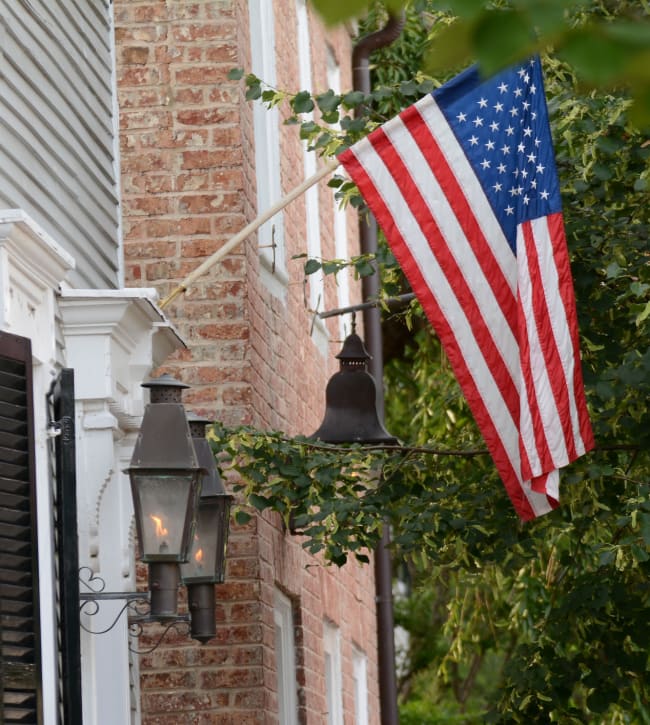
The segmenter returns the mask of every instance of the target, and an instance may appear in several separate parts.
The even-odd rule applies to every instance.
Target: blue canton
[[[516,252],[516,228],[520,223],[561,211],[561,203],[539,58],[534,58],[518,66],[508,69],[485,81],[481,80],[475,67],[469,69],[435,91],[433,95],[464,150],[501,225],[512,250]]]

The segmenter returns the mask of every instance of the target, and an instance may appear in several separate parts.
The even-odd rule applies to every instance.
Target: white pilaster
[[[144,408],[142,382],[172,352],[184,344],[156,305],[154,290],[124,289],[120,290],[63,290],[59,301],[67,366],[74,368],[77,418],[77,492],[80,566],[87,566],[105,581],[107,591],[130,591],[135,587],[131,534],[133,513],[128,478],[123,471],[128,465]],[[122,616],[114,628],[102,635],[89,635],[82,631],[84,723],[90,725],[130,722],[129,675],[126,617]],[[82,615],[83,624],[96,632],[109,626],[122,603],[101,602],[99,613],[93,616]]]

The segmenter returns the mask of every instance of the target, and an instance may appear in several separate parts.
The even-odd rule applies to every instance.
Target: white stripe
[[[562,297],[559,293],[560,285],[557,267],[554,259],[549,227],[547,217],[531,221],[531,225],[540,261],[540,267],[544,291],[548,290],[552,292],[545,295],[548,307],[555,340],[561,361],[568,392],[573,440],[578,456],[585,454],[585,444],[581,437],[579,416],[578,412],[574,386],[574,366],[579,363],[575,359],[571,333]],[[554,452],[554,460],[558,468],[570,463],[569,459],[556,458]]]
[[[469,288],[496,346],[501,352],[509,374],[518,388],[519,376],[518,345],[509,324],[477,259],[474,251],[437,179],[407,128],[399,118],[399,123],[392,124],[387,134],[417,187],[421,190],[423,198],[436,221],[439,229]],[[502,245],[507,251],[511,277],[516,271],[516,261],[501,231]],[[477,188],[471,191],[483,201],[485,194],[476,181]],[[498,224],[490,207],[484,212]],[[473,197],[470,205],[476,209]],[[453,327],[455,320],[449,320]]]
[[[427,240],[411,212],[391,174],[368,140],[364,138],[351,149],[372,181],[377,192],[382,198],[410,252],[425,282],[452,328],[458,345],[470,375],[473,379],[513,468],[516,472],[520,472],[520,463],[517,428],[510,415],[483,355],[483,351],[474,337],[462,307],[458,303],[455,293],[430,248]]]
[[[533,311],[534,310],[532,289],[533,283],[530,277],[526,245],[521,226],[517,226],[517,251],[519,278],[519,290],[529,346],[531,374],[535,391],[537,407],[541,420],[542,429],[556,468],[568,464],[569,457],[565,441],[564,433],[556,403]],[[543,246],[550,243],[547,236],[546,240],[535,239],[535,246],[539,267],[548,263],[544,258],[546,251]],[[523,439],[527,450],[535,446],[535,434],[533,430],[525,430],[520,426]],[[546,473],[538,463],[538,468],[532,467],[532,461],[531,466],[533,477]],[[551,300],[545,294],[547,305]],[[554,297],[559,298],[557,292]]]

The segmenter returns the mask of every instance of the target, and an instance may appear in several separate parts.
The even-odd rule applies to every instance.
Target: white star
[[[474,120],[473,122],[475,126],[476,127],[483,126],[483,118],[477,116]]]
[[[490,129],[494,132],[498,131],[499,129],[499,125],[497,122],[493,121],[490,125]]]
[[[514,208],[510,206],[509,206],[505,208],[505,210],[507,215],[512,215],[514,212]]]
[[[519,193],[517,187],[511,187],[510,191],[508,192],[512,195],[510,196],[515,196]]]
[[[531,84],[530,89],[531,94],[535,94],[536,92],[536,88],[535,84]]]
[[[538,164],[536,167],[537,174],[538,173],[542,175],[545,169],[545,168],[542,164]]]
[[[506,171],[506,166],[502,163],[501,162],[497,168],[499,173],[505,173]]]
[[[526,206],[528,204],[530,200],[528,196],[524,194],[523,201]]]
[[[493,188],[495,192],[500,192],[502,189],[502,184],[498,182],[497,182],[493,185],[492,189]]]
[[[523,77],[526,73],[526,69],[522,67],[517,72],[520,78],[524,78]]]
[[[517,88],[514,92],[515,97],[519,98],[522,94],[523,92],[521,88]]]
[[[524,168],[521,172],[521,174],[522,178],[526,179],[528,175],[528,171],[525,169]]]
[[[519,174],[519,172],[518,168],[516,168],[513,170],[513,174],[515,178],[518,178]]]
[[[549,192],[545,190],[541,192],[540,197],[544,200],[548,199],[549,195]]]
[[[488,140],[485,144],[486,149],[489,150],[494,150],[494,148],[495,144],[493,140]]]
[[[530,79],[530,77],[528,73],[526,73],[523,77],[523,79],[525,83],[529,83]]]
[[[535,147],[539,147],[541,144],[541,142],[539,138],[535,138],[534,143]]]
[[[490,168],[490,161],[484,158],[480,165],[485,170],[489,168]]]
[[[530,106],[530,104],[526,99],[522,104],[522,106],[524,110],[528,110]]]
[[[531,163],[535,163],[536,159],[536,155],[535,154],[531,152],[527,157],[527,160]]]
[[[486,108],[487,106],[487,99],[483,98],[482,98],[478,101],[477,102],[480,108]]]
[[[518,116],[518,111],[516,107],[512,107],[510,110],[511,117],[512,116],[514,117]]]
[[[523,142],[522,142],[518,144],[517,149],[517,150],[519,153],[523,153],[525,149]]]
[[[473,146],[478,145],[478,137],[474,136],[473,135],[470,139],[470,144]]]
[[[536,180],[532,179],[530,183],[532,189],[536,189],[537,185],[537,184]]]
[[[509,154],[510,152],[510,148],[508,145],[504,145],[501,149],[502,153],[505,154]]]
[[[504,107],[502,103],[498,102],[494,105],[495,112],[502,112]]]
[[[456,117],[459,122],[465,122],[467,117],[466,118],[466,114],[462,112],[460,112]]]
[[[530,127],[526,127],[523,131],[525,137],[530,137],[532,134],[532,130]]]
[[[508,126],[506,130],[507,135],[509,136],[513,135],[514,132],[514,128],[512,126]]]
[[[504,82],[502,81],[498,88],[501,94],[505,93],[508,89],[508,85]]]
[[[531,112],[531,116],[532,120],[536,120],[537,116],[537,112],[536,111],[532,111],[534,112]]]

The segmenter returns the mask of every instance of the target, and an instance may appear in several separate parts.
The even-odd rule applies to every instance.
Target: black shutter
[[[74,373],[73,369],[63,368],[56,379],[48,396],[51,429],[57,434],[51,438],[53,470],[54,526],[56,559],[56,596],[59,652],[58,683],[58,697],[61,722],[67,725],[82,725],[80,637],[78,540],[77,519],[76,484]]]
[[[38,601],[37,551],[35,491],[31,347],[30,340],[0,331],[0,596],[2,643],[0,655],[2,699],[1,721],[7,724],[26,723],[36,725],[42,721]]]

